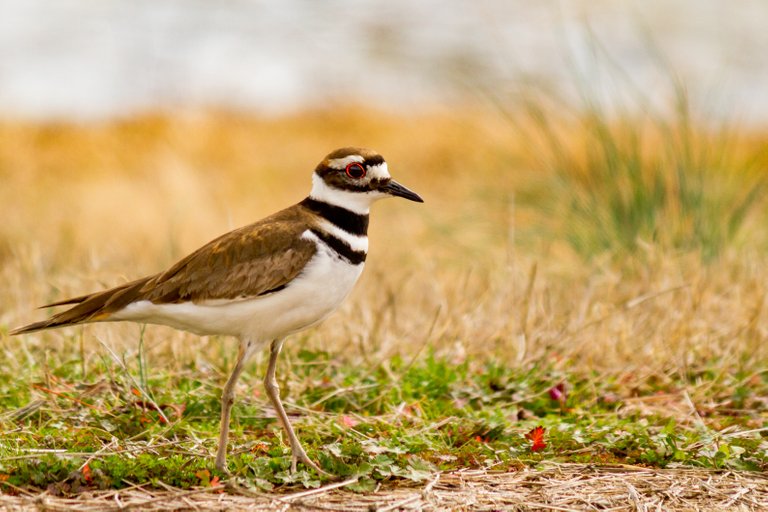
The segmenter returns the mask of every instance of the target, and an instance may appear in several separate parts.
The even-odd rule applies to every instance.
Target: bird
[[[164,271],[107,289],[48,304],[40,308],[70,306],[46,319],[12,330],[11,335],[27,334],[42,330],[95,322],[130,321],[145,324],[160,324],[201,335],[228,335],[238,339],[238,356],[222,392],[220,428],[215,467],[225,473],[230,417],[235,398],[235,387],[249,357],[269,344],[269,360],[264,380],[266,393],[288,438],[291,450],[291,471],[295,473],[299,461],[321,474],[329,475],[308,457],[285,412],[276,378],[277,359],[286,337],[318,324],[336,310],[348,295],[361,274],[367,257],[369,214],[371,204],[383,198],[396,197],[424,203],[419,195],[392,179],[386,161],[377,151],[356,147],[344,147],[331,152],[314,168],[310,193],[305,199],[272,215],[218,237],[183,258]]]

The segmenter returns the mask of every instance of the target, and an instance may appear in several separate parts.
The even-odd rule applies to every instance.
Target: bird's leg
[[[222,472],[227,472],[226,461],[230,416],[235,396],[235,385],[244,368],[246,361],[252,352],[254,344],[250,341],[240,341],[238,355],[236,363],[228,380],[223,389],[222,395],[220,433],[217,455],[215,461],[215,467]]]
[[[297,463],[299,460],[320,474],[327,476],[332,476],[318,467],[307,455],[293,429],[281,401],[279,391],[279,387],[275,377],[277,359],[282,347],[283,340],[279,339],[272,342],[270,349],[270,357],[267,371],[264,382],[267,394],[289,439],[292,452],[292,458],[291,471],[296,473]]]

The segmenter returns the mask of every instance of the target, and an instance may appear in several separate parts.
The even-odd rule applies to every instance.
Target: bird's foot
[[[227,466],[226,459],[226,441],[225,439],[222,445],[221,441],[217,451],[215,462],[215,468],[226,475],[231,476]]]
[[[297,465],[299,461],[303,462],[307,466],[314,470],[319,474],[328,478],[334,478],[334,476],[323,470],[314,462],[309,458],[301,445],[296,446],[292,446],[292,452],[291,473],[296,473],[297,469]]]
[[[228,477],[232,476],[232,474],[229,470],[225,462],[221,464],[217,461],[215,465],[216,470],[217,470],[222,473],[226,476]]]

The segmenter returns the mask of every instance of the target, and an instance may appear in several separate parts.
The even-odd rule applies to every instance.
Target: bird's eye
[[[361,179],[366,175],[366,171],[362,164],[355,162],[346,165],[346,174],[350,177],[354,179]]]

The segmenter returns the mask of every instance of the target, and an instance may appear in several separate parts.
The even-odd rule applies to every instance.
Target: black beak
[[[422,203],[424,202],[422,198],[419,195],[393,180],[390,180],[386,185],[382,186],[379,190],[388,194],[394,196],[402,197],[409,200]]]

